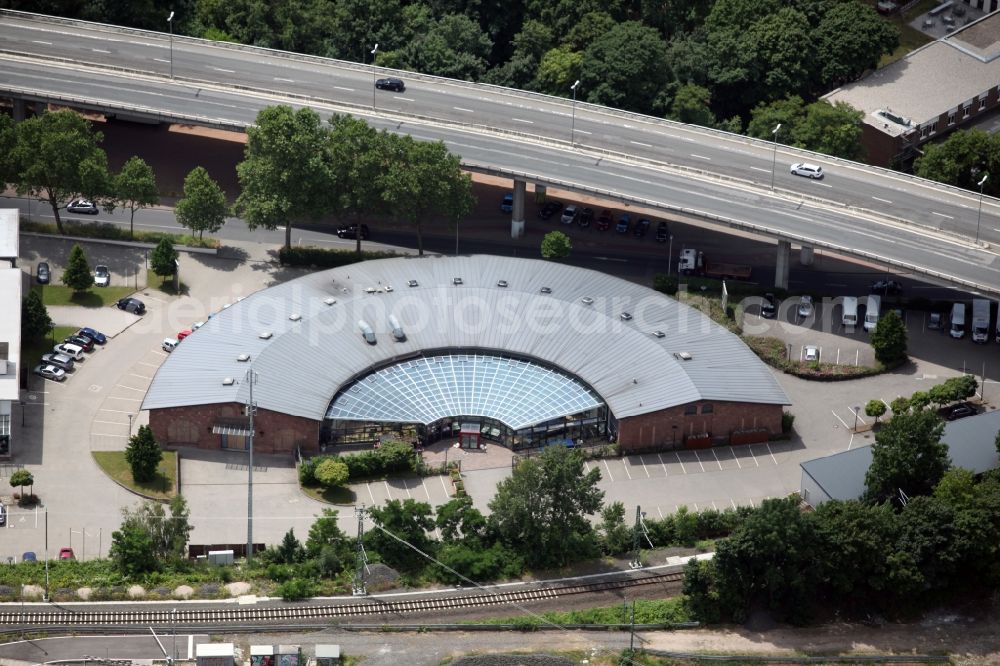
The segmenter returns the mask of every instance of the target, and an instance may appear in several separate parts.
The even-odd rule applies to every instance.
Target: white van
[[[988,299],[975,298],[972,304],[972,318],[971,325],[973,342],[980,343],[987,343],[989,336],[991,313],[991,303]]]
[[[965,334],[965,303],[954,303],[952,309],[950,323],[949,333],[952,338],[959,339],[963,338]]]
[[[856,327],[858,320],[858,297],[847,296],[843,298],[842,307],[843,309],[842,322],[845,327]]]
[[[165,338],[162,342],[161,346],[163,350],[169,353],[175,350],[180,341],[174,338]]]
[[[871,295],[867,297],[866,309],[866,313],[863,326],[865,331],[869,333],[875,329],[879,320],[881,299],[879,295]]]

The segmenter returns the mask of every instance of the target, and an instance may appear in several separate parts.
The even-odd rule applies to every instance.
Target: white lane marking
[[[652,144],[645,143],[632,140],[631,139],[630,143],[636,145],[645,147],[650,148],[652,147]]]
[[[512,118],[513,121],[518,122],[529,124],[534,124],[534,121],[524,119],[516,118]]]
[[[212,66],[208,67],[210,68],[221,73],[225,73],[234,74],[235,70],[220,68]]]
[[[953,216],[948,215],[934,211],[931,211],[931,214],[935,215],[949,219],[954,219]]]
[[[354,89],[340,86],[334,86],[333,89],[338,90],[352,92],[354,91]]]
[[[394,98],[399,100],[412,102],[416,100],[411,98],[407,98],[399,96],[394,96]]]
[[[712,161],[712,158],[705,156],[704,156],[697,154],[693,154],[692,152],[691,156],[697,158],[709,161]]]
[[[605,468],[606,468],[609,478],[613,483],[614,479],[606,460],[603,460]]]
[[[470,113],[474,113],[474,111],[473,110],[461,107],[454,106],[453,109],[458,111]]]
[[[771,171],[772,170],[763,168],[750,166],[752,167],[749,167],[754,170],[756,170],[767,173],[771,173]]]
[[[274,80],[277,81],[289,83],[294,83],[295,81],[291,79],[279,77],[274,77]]]
[[[575,129],[575,132],[578,133],[587,135],[591,135],[593,133],[591,132],[579,129]]]
[[[892,204],[893,202],[889,200],[875,196],[872,196],[872,198],[878,201],[883,202],[887,204]]]
[[[90,49],[94,52],[101,53],[109,54],[112,52],[111,51],[103,49],[95,48]]]
[[[686,474],[686,470],[682,461],[680,458],[679,454],[675,450],[675,455],[677,458],[678,462],[681,466],[682,469],[682,473]]]
[[[46,45],[52,45],[52,42],[37,40],[33,40],[32,43]]]
[[[159,58],[153,58],[154,61],[164,63],[169,63],[170,61],[171,60]]]

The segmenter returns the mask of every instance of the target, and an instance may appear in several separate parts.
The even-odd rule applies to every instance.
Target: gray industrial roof
[[[864,122],[894,136],[918,127],[994,88],[1000,81],[1000,43],[996,37],[1000,32],[1000,12],[994,12],[946,37],[930,43],[861,79],[835,90],[823,98],[832,103],[842,101],[865,113]],[[889,111],[896,115],[909,118],[912,122],[909,127],[891,121],[879,115],[876,111]]]
[[[811,477],[830,499],[839,500],[861,499],[866,489],[865,476],[873,460],[872,445],[866,445],[854,449],[800,463],[802,470]]]
[[[576,376],[596,391],[619,419],[699,400],[790,404],[773,374],[741,340],[698,311],[644,287],[594,271],[543,261],[474,254],[462,257],[412,257],[369,261],[315,273],[256,293],[219,312],[180,344],[158,371],[142,405],[144,409],[247,401],[249,386],[244,377],[251,364],[256,375],[254,402],[261,408],[321,420],[339,389],[374,369],[435,351],[492,350],[543,361]],[[393,339],[388,317],[396,316],[406,335],[405,342]],[[372,327],[378,344],[368,344],[360,334],[359,319]]]

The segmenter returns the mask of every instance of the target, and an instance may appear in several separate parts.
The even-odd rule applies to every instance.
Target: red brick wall
[[[212,433],[212,427],[221,420],[230,419],[241,416],[244,405],[237,402],[150,410],[150,426],[158,442],[171,446],[195,446],[202,449],[221,449],[221,436]],[[303,454],[319,452],[320,421],[280,413],[258,408],[255,419],[254,451],[262,453],[292,453],[297,445],[301,447]]]
[[[682,445],[685,435],[707,432],[714,437],[727,437],[734,431],[764,428],[774,435],[781,433],[783,407],[779,405],[705,401],[696,403],[698,413],[694,415],[685,415],[686,406],[680,406],[647,414],[620,419],[618,440],[623,452],[634,450],[648,450],[660,447],[669,448]],[[701,414],[703,404],[712,404],[713,413]]]

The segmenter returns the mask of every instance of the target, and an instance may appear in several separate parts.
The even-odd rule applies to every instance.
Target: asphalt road
[[[932,270],[1000,292],[1000,269],[992,252],[971,245],[977,226],[982,240],[1000,243],[996,201],[987,200],[978,221],[978,198],[901,175],[817,157],[829,176],[820,182],[791,176],[787,166],[804,155],[768,144],[569,101],[411,75],[404,94],[373,90],[371,67],[230,47],[174,38],[172,50],[174,81],[166,80],[172,53],[166,35],[117,31],[111,28],[25,20],[6,14],[0,20],[0,36],[8,53],[1,55],[0,89],[29,89],[115,107],[142,107],[177,116],[203,115],[231,125],[250,124],[261,106],[278,103],[309,104],[322,113],[353,112],[376,125],[424,139],[442,140],[467,163],[530,175],[540,180],[594,188],[627,199],[648,201],[653,205],[682,207],[751,223],[773,235],[782,235],[849,252],[867,252],[888,260]],[[877,218],[884,213],[912,224],[891,223]],[[567,125],[575,126],[575,146],[570,146]],[[769,192],[772,160],[777,194]],[[44,59],[53,57],[67,60],[62,65]],[[860,215],[844,206],[864,210]]]

